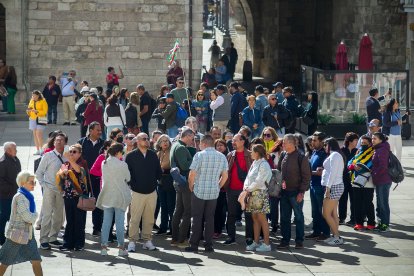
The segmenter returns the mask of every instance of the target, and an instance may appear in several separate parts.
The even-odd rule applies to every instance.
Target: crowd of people
[[[127,256],[129,252],[135,252],[139,241],[144,250],[156,250],[152,235],[171,237],[171,247],[178,247],[190,252],[198,251],[201,240],[206,252],[214,252],[213,240],[224,238],[223,246],[237,243],[236,227],[241,225],[244,215],[246,250],[261,252],[271,251],[270,233],[276,233],[280,229],[281,240],[278,249],[285,249],[290,247],[292,219],[296,226],[295,249],[303,248],[305,239],[323,241],[330,245],[341,245],[344,241],[339,232],[339,225],[346,224],[359,231],[368,230],[388,231],[390,223],[389,193],[392,181],[387,171],[390,148],[401,159],[401,123],[408,115],[401,116],[396,99],[389,100],[383,113],[370,106],[378,104],[378,90],[372,88],[367,104],[369,121],[367,134],[346,133],[342,148],[337,140],[317,130],[318,95],[315,91],[308,94],[308,105],[304,108],[294,96],[293,89],[277,81],[271,93],[259,85],[252,94],[245,91],[238,82],[232,82],[227,86],[220,84],[211,90],[204,81],[196,93],[185,87],[184,77],[175,78],[175,86],[163,84],[157,99],[152,98],[142,83],[136,86],[136,92],[131,93],[125,88],[119,89],[119,81],[123,76],[122,69],[118,77],[113,67],[109,67],[105,93],[102,87],[90,88],[87,81],[81,81],[81,90],[77,92],[76,72],[62,73],[59,86],[52,75],[42,92],[34,90],[27,111],[29,118],[29,128],[33,131],[38,159],[34,174],[26,171],[22,172],[15,142],[4,143],[5,154],[0,160],[0,206],[1,210],[0,239],[0,272],[6,270],[8,265],[28,260],[32,261],[34,271],[41,271],[39,255],[33,233],[33,227],[40,231],[40,248],[45,251],[57,246],[61,251],[84,250],[87,212],[83,206],[94,197],[97,205],[92,212],[92,235],[101,239],[101,255],[108,255],[110,243],[117,242],[118,256]],[[64,125],[80,125],[80,140],[67,147],[68,137],[63,131],[56,130],[48,134],[47,143],[42,142],[45,125],[57,123],[56,107],[60,96],[63,96]],[[310,193],[314,231],[305,235],[303,202],[306,191]],[[295,133],[296,118],[306,118],[309,129],[308,138],[304,141],[301,134]],[[41,213],[37,214],[32,192],[36,182],[40,184],[43,195]],[[275,176],[279,175],[280,192],[275,196],[269,196],[268,189]],[[156,121],[157,129],[149,133],[150,119]],[[377,216],[375,217],[373,196],[376,191]],[[61,228],[64,227],[63,240],[59,241]],[[5,233],[5,224],[10,220],[9,227]],[[347,222],[349,201],[350,216]],[[156,224],[159,215],[161,224]]]

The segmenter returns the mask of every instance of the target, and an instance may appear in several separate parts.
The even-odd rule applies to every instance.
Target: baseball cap
[[[171,93],[167,93],[165,98],[169,98],[174,99],[174,95]]]
[[[281,86],[283,89],[283,83],[281,82],[277,82],[273,84],[273,87],[276,87]]]

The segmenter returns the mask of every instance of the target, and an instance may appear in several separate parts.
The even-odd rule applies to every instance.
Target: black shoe
[[[47,124],[52,124],[52,122],[50,121],[48,121]]]
[[[231,245],[236,244],[235,240],[233,239],[228,239],[222,243],[224,244],[222,245]]]
[[[52,242],[51,242],[48,244],[55,246],[62,246],[63,244],[57,240]]]
[[[288,249],[289,248],[289,244],[287,243],[281,242],[277,247],[277,249]]]
[[[76,126],[78,124],[76,123],[70,123],[71,126]]]
[[[172,231],[171,230],[167,232],[166,235],[168,236],[172,236]]]
[[[185,251],[188,252],[198,252],[198,248],[196,247],[189,246],[185,248]]]
[[[68,122],[64,122],[63,125],[70,125],[70,123]]]
[[[92,235],[93,237],[97,237],[101,235],[101,232],[97,230],[93,230]]]
[[[306,240],[314,240],[319,239],[317,238],[321,235],[314,233],[307,235],[305,237]]]
[[[295,246],[295,249],[303,249],[304,247],[302,242],[297,242]]]
[[[51,248],[50,244],[48,243],[41,243],[40,245],[40,249],[45,250],[50,250]]]
[[[158,227],[155,223],[153,226],[153,230],[160,230],[159,225]]]
[[[155,234],[156,235],[163,235],[167,233],[167,231],[165,230],[160,230],[162,229],[158,230]]]
[[[355,226],[355,222],[350,220],[345,223],[347,226],[354,227]]]
[[[206,246],[204,251],[207,253],[209,253],[214,252],[214,248],[212,246],[208,246],[207,248]]]
[[[245,244],[247,245],[245,246],[249,246],[253,243],[253,239],[246,239]]]
[[[276,233],[278,230],[279,226],[273,226],[271,230],[272,233]]]
[[[75,247],[75,251],[83,251],[84,249],[84,247]]]
[[[69,248],[65,246],[61,246],[60,245],[59,250],[64,252],[73,250],[73,248]]]

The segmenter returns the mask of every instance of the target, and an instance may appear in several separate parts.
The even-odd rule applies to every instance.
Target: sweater
[[[139,149],[136,149],[126,155],[125,161],[127,164],[131,175],[131,179],[129,183],[132,191],[143,194],[149,194],[155,191],[159,180],[160,180],[162,172],[158,157],[155,152],[151,150],[147,150],[145,157]]]
[[[84,126],[88,126],[91,123],[95,121],[100,123],[102,129],[104,127],[103,118],[103,108],[101,104],[98,104],[98,108],[96,108],[96,104],[95,100],[88,104],[85,111],[84,112]]]
[[[96,206],[100,209],[111,208],[116,208],[121,209],[125,211],[131,202],[132,198],[130,189],[128,183],[131,179],[130,173],[128,169],[128,165],[124,162],[115,157],[110,156],[106,161],[102,163],[102,189],[97,200]]]
[[[371,174],[372,176],[372,180],[375,186],[386,184],[390,184],[393,182],[392,181],[388,173],[389,155],[390,150],[390,146],[388,142],[383,142],[373,147],[375,151],[374,152],[372,160],[372,170]]]
[[[192,161],[193,158],[188,148],[187,148],[185,143],[180,140],[179,140],[173,144],[170,151],[170,161],[171,167],[178,167],[182,175],[188,177],[188,175]]]
[[[324,171],[323,169],[322,176],[321,185],[330,188],[333,186],[338,185],[343,185],[343,173],[345,164],[342,155],[339,153],[334,151],[327,157],[323,163]]]
[[[33,225],[36,221],[38,214],[37,212],[31,213],[29,208],[30,204],[29,200],[21,193],[17,193],[13,198],[11,208],[11,213],[8,227],[4,237],[10,239],[13,230],[22,230],[26,233],[28,233],[29,240],[31,240],[33,235]]]
[[[0,199],[12,199],[15,194],[16,194],[18,187],[16,182],[16,178],[18,174],[21,170],[21,163],[17,157],[12,157],[5,153],[0,159]]]
[[[379,101],[381,101],[385,99],[385,98],[386,97],[382,96],[377,99],[374,99],[376,98],[369,96],[366,100],[367,121],[368,123],[373,119],[378,119],[382,124],[382,119],[381,110],[380,112],[381,107]]]

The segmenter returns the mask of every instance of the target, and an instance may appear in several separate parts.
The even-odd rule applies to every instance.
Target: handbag
[[[364,188],[368,181],[371,175],[371,173],[369,172],[364,172],[366,173],[359,174],[356,176],[353,182],[353,184],[361,188]]]
[[[78,208],[85,211],[94,211],[96,207],[96,199],[94,196],[88,197],[90,196],[85,195],[81,195],[79,198],[78,202],[77,207]],[[91,189],[91,194],[93,195],[93,191],[92,184],[91,182],[89,173],[87,173],[88,175],[88,179]]]
[[[48,120],[46,116],[38,116],[36,119],[36,123],[37,125],[41,125],[46,126],[48,122]],[[36,111],[36,102],[34,102],[34,108]]]
[[[6,88],[5,89],[4,85],[0,85],[0,97],[6,97],[8,96],[8,92]]]

